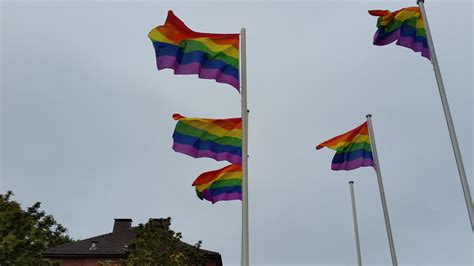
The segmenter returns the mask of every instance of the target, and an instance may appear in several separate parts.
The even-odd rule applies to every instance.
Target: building
[[[61,245],[47,250],[43,253],[43,257],[54,261],[58,260],[62,262],[61,266],[96,266],[98,262],[103,261],[112,261],[112,262],[127,258],[127,250],[128,244],[132,242],[135,238],[135,233],[132,227],[132,219],[115,219],[112,232],[71,243]],[[204,250],[208,259],[206,266],[222,266],[222,259],[220,253]]]

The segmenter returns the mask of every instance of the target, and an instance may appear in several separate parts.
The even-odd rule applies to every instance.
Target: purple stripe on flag
[[[429,49],[423,46],[423,43],[419,42],[416,42],[413,38],[400,36],[396,44],[400,46],[406,47],[411,49],[415,52],[421,52],[421,55],[426,58],[430,60],[430,56]]]
[[[242,194],[239,192],[233,192],[231,193],[223,193],[216,196],[215,195],[213,199],[213,203],[220,201],[238,200],[242,200]]]
[[[374,160],[361,157],[350,161],[346,161],[341,163],[334,164],[334,162],[331,166],[331,169],[334,170],[351,170],[356,169],[360,167],[363,167],[370,166],[374,167]]]
[[[218,153],[208,150],[199,150],[192,146],[177,143],[173,143],[173,147],[172,147],[174,151],[188,155],[192,157],[197,158],[206,157],[215,159],[217,161],[223,161],[225,160],[231,163],[239,164],[240,165],[242,164],[242,160],[241,156],[240,156],[226,152],[222,152]]]
[[[395,41],[397,45],[412,49],[415,52],[421,52],[422,56],[428,59],[430,59],[430,57],[429,48],[423,47],[423,44],[419,42],[416,42],[414,38],[401,36],[401,30],[399,29],[380,39],[379,38],[379,31],[375,32],[373,44],[375,45],[382,46],[387,45]]]
[[[377,30],[374,36],[373,44],[375,45],[382,46],[387,45],[399,39],[400,37],[401,32],[400,29],[397,30],[385,36],[383,37],[385,38],[379,38],[379,34],[380,32],[381,31]]]
[[[213,197],[210,192],[207,189],[201,192],[201,196],[205,199],[212,202],[212,199]]]
[[[240,89],[240,85],[239,80],[232,76],[221,72],[219,69],[208,69],[202,68],[200,62],[194,62],[189,64],[181,65],[177,62],[177,58],[173,56],[161,56],[157,58],[157,66],[159,70],[166,68],[173,69],[175,74],[184,74],[182,75],[191,74],[198,74],[198,77],[204,79],[214,79],[220,83],[225,83],[231,85],[239,91]]]
[[[224,193],[214,196],[212,196],[208,190],[204,190],[202,193],[203,198],[213,203],[213,204],[219,201],[241,200],[242,200],[242,195],[240,192]]]

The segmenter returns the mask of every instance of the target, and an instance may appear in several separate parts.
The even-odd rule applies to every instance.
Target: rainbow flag
[[[416,52],[420,52],[423,57],[430,59],[430,56],[428,44],[422,16],[418,7],[409,7],[393,12],[393,13],[388,10],[370,10],[369,14],[379,17],[377,21],[377,27],[378,29],[375,34],[373,44],[376,45],[383,46],[391,43],[395,41],[397,45],[409,48]]]
[[[242,183],[242,172],[241,165],[231,164],[220,169],[203,173],[196,178],[192,185],[195,187],[197,195],[201,200],[205,199],[213,203],[213,204],[219,201],[240,200],[242,199],[241,189]]]
[[[331,170],[352,170],[361,167],[370,166],[374,167],[374,164],[368,131],[367,121],[365,123],[350,131],[343,134],[339,135],[320,144],[315,148],[319,150],[324,147],[327,147],[337,151],[332,161]]]
[[[222,119],[188,118],[178,114],[174,114],[173,119],[178,121],[173,136],[173,150],[180,153],[186,154],[194,158],[207,157],[220,161],[226,160],[231,163],[238,164],[242,164],[242,145],[241,118]]]
[[[157,62],[157,66],[159,70],[167,68],[174,70],[174,74],[198,74],[199,78],[206,79],[213,79],[221,83],[227,83],[240,91],[239,72],[239,34],[220,34],[195,32],[190,29],[170,10],[164,25],[156,27],[149,32],[148,36],[152,41],[155,51]]]

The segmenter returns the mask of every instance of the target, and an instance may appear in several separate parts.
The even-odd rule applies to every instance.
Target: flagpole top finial
[[[349,181],[349,184],[353,184],[355,182],[353,181]]]
[[[366,118],[372,117],[372,114],[368,114],[367,113]]]

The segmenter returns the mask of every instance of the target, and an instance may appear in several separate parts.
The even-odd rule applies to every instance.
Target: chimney
[[[122,218],[115,218],[114,221],[113,232],[116,232],[130,229],[131,227],[132,219]]]

